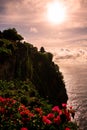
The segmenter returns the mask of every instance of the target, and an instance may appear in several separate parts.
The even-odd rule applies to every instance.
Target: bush
[[[23,37],[17,33],[16,29],[14,28],[10,29],[8,29],[3,31],[2,33],[3,37],[9,40],[18,41],[24,40],[23,39]]]
[[[61,109],[57,106],[52,107],[50,112],[48,113],[47,113],[40,107],[36,107],[34,108],[30,111],[26,106],[15,100],[11,98],[6,98],[0,97],[0,130],[6,130],[4,129],[11,130],[47,130],[77,130],[77,124],[71,121],[71,117],[75,118],[74,117],[74,111],[71,107],[69,108],[68,109],[66,104],[62,104],[62,109]]]

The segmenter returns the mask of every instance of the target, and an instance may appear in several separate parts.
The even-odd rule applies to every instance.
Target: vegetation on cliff
[[[53,56],[50,52],[46,52],[44,48],[42,46],[39,52],[38,49],[31,44],[24,41],[25,42],[22,42],[23,38],[20,34],[17,33],[16,29],[13,28],[13,29],[4,30],[2,33],[0,30],[0,79],[2,80],[6,80],[8,81],[16,79],[16,80],[29,81],[30,81],[35,85],[36,91],[37,89],[41,97],[45,97],[44,98],[49,100],[51,104],[57,104],[59,105],[65,102],[66,104],[67,100],[67,96],[65,86],[63,79],[62,73],[59,71],[59,67],[52,61],[53,57]]]
[[[46,109],[43,109],[43,107],[34,106],[31,110],[31,106],[26,107],[24,104],[22,104],[18,101],[11,98],[6,98],[0,97],[0,130],[6,130],[4,129],[11,130],[77,130],[77,126],[75,122],[73,123],[71,120],[71,116],[74,117],[73,115],[74,115],[73,109],[71,107],[69,108],[68,109],[66,104],[62,104],[62,109],[61,109],[57,106],[51,107],[51,108],[47,113]],[[46,108],[48,106],[45,106],[45,107]],[[45,105],[47,104],[43,104]]]
[[[77,130],[77,126],[76,122],[72,122],[71,118],[74,118],[74,111],[71,106],[69,108],[66,103],[68,99],[62,74],[59,70],[59,66],[54,63],[53,60],[53,56],[50,52],[46,52],[43,46],[40,49],[40,51],[35,47],[31,44],[21,40],[23,40],[23,37],[19,34],[17,32],[15,28],[12,29],[4,30],[2,33],[0,30],[0,129],[3,130],[7,129],[8,130],[47,130],[45,129],[52,130]]]

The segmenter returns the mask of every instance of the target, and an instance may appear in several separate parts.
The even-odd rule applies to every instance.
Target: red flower
[[[34,117],[34,114],[30,112],[28,115],[31,117]]]
[[[6,99],[0,96],[0,102],[4,102],[5,100]]]
[[[58,106],[54,106],[52,109],[52,111],[57,112],[61,111],[60,110]]]
[[[22,103],[18,109],[18,111],[22,111],[26,110],[26,108]]]
[[[62,107],[66,108],[67,106],[68,105],[64,103],[63,102]]]
[[[43,112],[41,108],[35,108],[35,111],[39,113],[41,116],[43,113]]]
[[[61,119],[59,115],[55,118],[54,119],[54,123],[58,124],[58,126],[61,122]]]
[[[59,115],[62,115],[63,113],[63,111],[61,110],[59,110]]]
[[[6,101],[9,101],[7,102],[11,101],[11,98],[6,98]]]
[[[1,107],[0,108],[0,113],[4,113],[5,112],[5,108]]]
[[[46,117],[48,116],[44,116],[43,115],[42,120],[44,123],[45,124],[51,124],[52,122]]]
[[[20,109],[19,107],[20,111],[19,109],[21,115],[28,115],[30,111],[25,107],[24,109]]]
[[[71,119],[70,114],[68,110],[65,110],[64,113],[68,121],[72,120]]]
[[[53,113],[49,113],[47,116],[48,119],[50,119],[54,118],[54,114]]]
[[[19,130],[29,130],[25,127],[23,127]]]
[[[65,130],[72,130],[70,128],[66,127]]]
[[[12,104],[15,104],[16,102],[16,100],[12,100]]]

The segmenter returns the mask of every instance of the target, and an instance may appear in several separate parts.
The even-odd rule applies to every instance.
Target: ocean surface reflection
[[[85,64],[62,64],[62,62],[58,62],[59,68],[60,66],[60,71],[63,73],[64,79],[66,86],[67,91],[69,99],[68,102],[68,104],[72,105],[76,112],[75,117],[76,120],[80,126],[81,129],[83,130],[87,130],[87,65]]]

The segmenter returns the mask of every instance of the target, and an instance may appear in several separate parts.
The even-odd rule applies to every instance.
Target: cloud
[[[55,62],[59,62],[68,64],[72,63],[76,64],[74,63],[87,63],[87,47],[83,47],[85,48],[70,48],[72,49],[68,48],[62,48],[57,50],[56,52],[59,52],[54,55],[54,60]]]
[[[62,1],[65,5],[67,7],[67,11],[68,15],[66,22],[64,24],[56,25],[53,26],[49,23],[48,22],[46,18],[47,13],[46,10],[47,4],[52,1],[56,1],[54,0],[42,0],[44,1],[38,0],[0,0],[0,29],[4,28],[5,30],[5,26],[7,28],[12,27],[12,26],[17,28],[20,33],[22,33],[27,40],[29,35],[30,37],[32,42],[37,42],[37,44],[41,42],[39,41],[43,42],[43,44],[51,46],[52,45],[57,45],[59,44],[64,45],[65,42],[65,45],[67,41],[71,41],[78,39],[85,39],[87,36],[86,37],[87,31],[87,0],[56,0],[58,1]],[[67,43],[71,44],[69,42]],[[61,44],[62,43],[64,44]]]
[[[24,22],[26,21],[26,23],[30,22],[34,23],[47,24],[44,22],[48,22],[46,20],[46,9],[47,3],[52,2],[50,1],[55,1],[53,0],[43,0],[45,1],[38,0],[32,1],[34,0],[18,0],[20,1],[14,0],[0,0],[0,13],[1,15],[5,15],[5,14],[9,17],[7,18],[11,17],[10,18],[15,16],[14,20],[14,22],[16,18],[16,21],[21,22],[21,21]],[[79,20],[82,19],[84,20],[83,16],[84,17],[86,17],[87,12],[85,8],[86,2],[86,0],[83,0],[83,3],[82,0],[62,0],[62,2],[65,2],[65,6],[67,7],[69,22],[70,20],[69,24],[65,25],[70,28],[72,23],[72,26],[79,26],[83,23]],[[57,0],[59,1],[61,0]],[[17,19],[16,17],[17,15]],[[70,23],[71,21],[71,25]]]
[[[24,0],[15,1],[17,0],[11,0],[13,1],[9,0],[0,0],[0,10],[3,12],[0,12],[0,14],[4,15],[8,13],[11,8],[12,10],[10,13],[13,13],[13,11],[16,6],[17,9],[17,5],[21,5],[23,1]],[[14,9],[12,9],[12,8],[13,8]],[[16,10],[15,9],[15,11],[16,11]]]
[[[53,0],[43,0],[45,1],[38,0],[32,1],[34,0],[22,0],[16,1],[18,0],[11,0],[13,1],[9,0],[0,0],[1,11],[2,9],[4,14],[5,11],[7,14],[13,14],[13,13],[17,14],[23,18],[27,17],[27,15],[29,19],[32,18],[33,18],[32,21],[38,21],[42,19],[43,21],[43,16],[46,15],[46,7],[47,3],[52,2],[50,1],[55,1]],[[69,0],[65,2],[66,7],[67,5],[68,13],[69,11],[70,15],[74,15],[73,13],[75,12],[76,14],[76,10],[78,13],[81,6],[79,5],[81,5],[81,1],[79,0]],[[63,0],[62,0],[63,2],[65,1]]]
[[[31,27],[30,30],[30,32],[34,33],[38,33],[38,31],[35,27]]]

